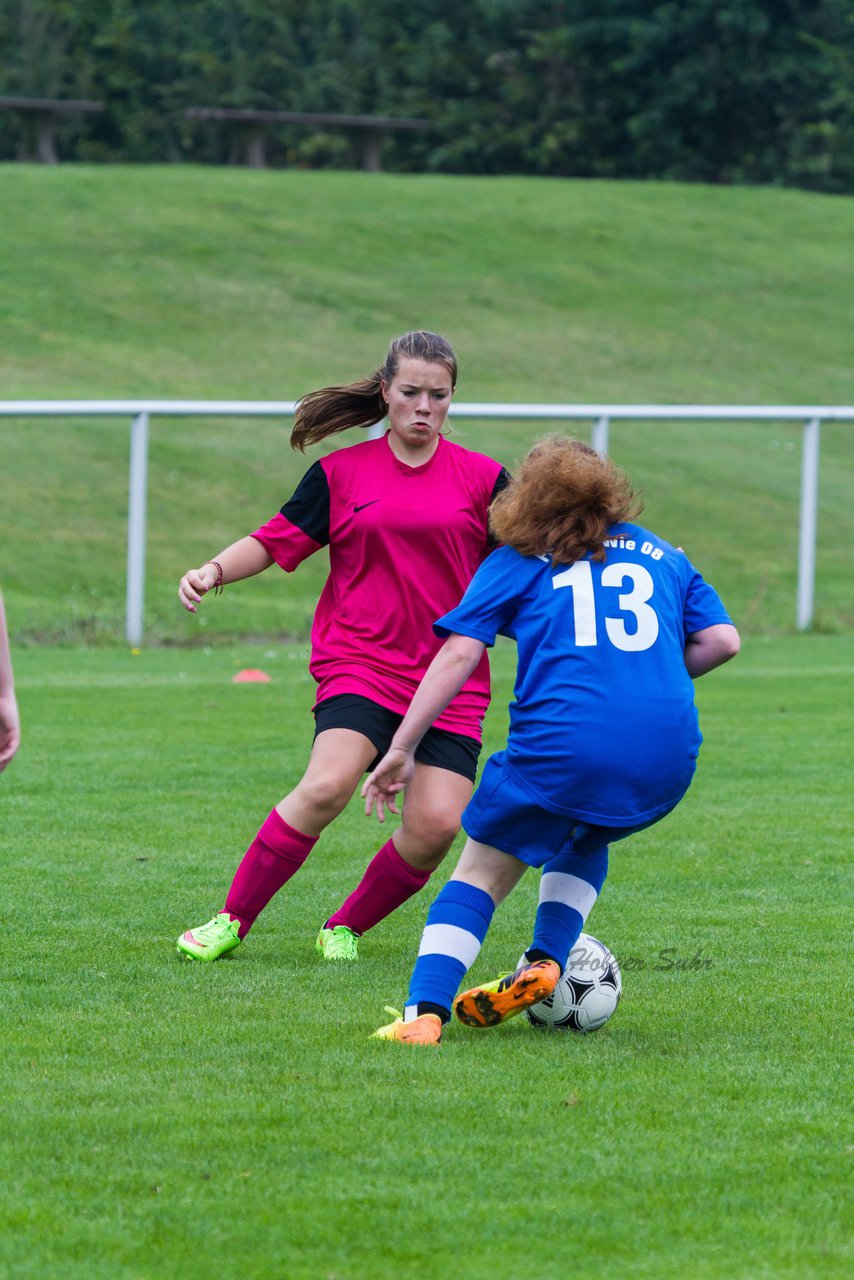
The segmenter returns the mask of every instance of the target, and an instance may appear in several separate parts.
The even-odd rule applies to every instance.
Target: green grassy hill
[[[459,400],[775,403],[853,403],[849,317],[854,313],[854,201],[790,191],[645,184],[172,168],[47,168],[0,165],[0,363],[2,398],[111,397],[295,398],[318,385],[362,375],[379,363],[389,338],[410,327],[434,327],[454,340],[461,360]],[[116,639],[123,628],[128,440],[126,421],[0,419],[0,574],[15,639]],[[794,620],[800,432],[794,424],[626,424],[613,429],[612,452],[646,494],[646,522],[683,546],[723,594],[745,631],[789,630]],[[324,567],[309,565],[285,585],[276,573],[228,591],[195,620],[178,612],[174,588],[180,573],[267,518],[288,495],[307,462],[287,447],[289,423],[154,419],[150,471],[147,618],[151,639],[178,641],[232,634],[305,633]],[[823,431],[817,625],[836,630],[854,621],[844,567],[853,536],[854,426],[838,425]],[[549,424],[460,422],[455,438],[511,464]]]

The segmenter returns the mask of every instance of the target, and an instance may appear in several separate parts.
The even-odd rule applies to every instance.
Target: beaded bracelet
[[[215,566],[217,573],[217,577],[213,587],[214,594],[221,594],[223,590],[223,570],[219,561],[215,560],[209,560],[203,563]]]

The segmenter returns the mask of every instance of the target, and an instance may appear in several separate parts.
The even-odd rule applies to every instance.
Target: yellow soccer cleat
[[[438,1015],[430,1013],[424,1014],[406,1023],[396,1010],[386,1006],[386,1012],[396,1015],[394,1021],[374,1032],[370,1038],[416,1045],[437,1045],[441,1042],[442,1032],[442,1022]]]
[[[220,912],[205,924],[186,931],[177,940],[177,952],[190,960],[212,962],[232,951],[240,945],[239,928],[238,922],[232,919],[228,912]]]
[[[350,962],[358,960],[358,943],[359,935],[345,926],[336,926],[330,929],[325,926],[318,933],[316,941],[316,950],[328,961],[341,961]]]

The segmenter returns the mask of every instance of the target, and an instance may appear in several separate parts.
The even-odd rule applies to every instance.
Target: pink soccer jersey
[[[275,516],[253,534],[282,568],[290,572],[322,546],[329,545],[330,571],[314,615],[310,672],[318,684],[317,702],[344,693],[359,694],[403,715],[423,674],[442,642],[434,635],[432,623],[459,602],[477,567],[489,552],[487,513],[489,504],[510,478],[498,462],[441,438],[430,461],[413,468],[396,458],[385,436],[339,450],[316,462],[304,476],[293,496]],[[487,655],[435,725],[480,740],[482,720],[490,695]]]

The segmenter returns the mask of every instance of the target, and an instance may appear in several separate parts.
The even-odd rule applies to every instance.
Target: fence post
[[[804,425],[802,461],[799,543],[797,603],[797,627],[800,632],[809,629],[813,618],[819,469],[820,419],[814,417]]]
[[[595,421],[593,428],[591,440],[592,447],[603,456],[607,456],[609,445],[609,427],[610,419],[606,416],[602,416]]]
[[[149,416],[147,412],[141,412],[133,416],[131,426],[128,519],[127,581],[126,610],[126,639],[132,645],[141,645],[143,637],[143,616],[145,565],[147,466]]]

